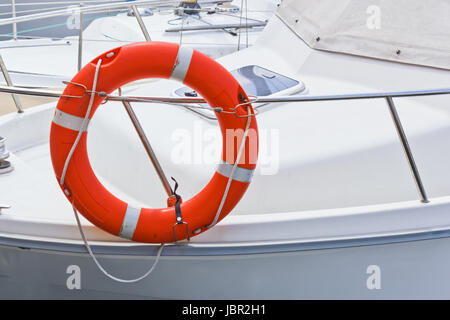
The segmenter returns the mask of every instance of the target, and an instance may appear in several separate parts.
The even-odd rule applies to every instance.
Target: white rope
[[[104,267],[100,264],[93,252],[83,231],[79,217],[78,212],[73,202],[72,201],[72,206],[76,220],[79,231],[86,248],[89,254],[92,258],[98,268],[104,275],[113,280],[118,282],[125,283],[131,283],[138,282],[142,280],[151,274],[155,268],[158,262],[162,252],[164,245],[163,243],[158,250],[154,263],[151,267],[146,273],[139,277],[134,279],[122,279],[112,275],[106,271]],[[63,186],[66,173],[71,158],[78,144],[85,127],[86,127],[95,97],[99,71],[101,64],[102,60],[100,58],[96,67],[93,84],[92,91],[89,103],[87,110],[76,139],[66,159],[62,175],[59,183]]]
[[[81,237],[89,254],[100,271],[109,278],[117,282],[124,283],[133,283],[141,281],[150,275],[154,270],[159,261],[161,255],[164,247],[164,243],[162,243],[157,252],[154,263],[148,271],[141,276],[133,279],[124,279],[114,276],[108,272],[106,270],[97,259],[90,246],[82,228],[77,209],[73,203],[71,203]],[[88,120],[92,107],[94,101],[98,78],[98,76],[102,60],[100,58],[97,64],[93,83],[92,92],[87,110],[76,139],[66,159],[60,181],[61,186],[64,184],[64,180],[70,160],[78,144]],[[243,153],[251,122],[251,113],[250,106],[247,106],[248,118],[245,130],[243,137],[236,160],[227,183],[222,199],[213,222],[207,227],[210,228],[214,226],[217,222],[229,192],[235,171],[239,163]]]
[[[133,283],[138,282],[144,279],[150,275],[154,270],[158,263],[164,247],[164,244],[161,244],[158,250],[153,264],[150,269],[141,276],[134,279],[123,279],[112,275],[108,272],[105,269],[99,262],[93,252],[89,244],[83,231],[77,210],[72,202],[72,205],[79,231],[85,246],[89,254],[95,263],[98,268],[104,275],[113,280],[117,282],[124,283]]]
[[[60,180],[60,185],[63,186],[65,177],[67,170],[69,164],[75,150],[83,133],[83,132],[87,125],[92,107],[95,97],[96,88],[97,86],[98,76],[102,60],[103,59],[99,59],[98,63],[97,63],[94,77],[92,91],[88,107],[86,113],[75,141],[71,148],[71,149],[67,157],[65,162]]]
[[[235,171],[239,163],[242,156],[242,154],[245,148],[245,145],[252,118],[252,116],[250,106],[247,105],[248,117],[248,118],[245,130],[240,147],[238,153],[236,160],[234,164],[230,175],[228,181],[222,198],[220,204],[213,221],[207,228],[210,228],[214,226],[217,222],[229,192],[230,187],[232,182]]]

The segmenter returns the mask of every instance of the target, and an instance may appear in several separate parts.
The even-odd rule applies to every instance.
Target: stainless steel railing
[[[2,56],[0,54],[0,68],[5,80],[6,84],[9,86],[13,86],[13,84],[8,71],[3,60]],[[23,113],[24,111],[22,107],[22,105],[18,97],[13,93],[11,94],[14,101],[15,106],[16,106],[18,113]]]
[[[349,94],[341,95],[263,97],[257,97],[251,98],[251,103],[274,103],[309,102],[366,99],[384,99],[386,102],[415,183],[419,194],[420,200],[424,203],[429,202],[424,186],[411,149],[394,102],[394,98],[426,96],[450,94],[450,88],[444,88],[442,89],[394,92]],[[180,1],[137,0],[132,2],[121,2],[87,6],[80,4],[79,12],[80,14],[80,25],[78,59],[78,68],[81,69],[82,63],[82,44],[83,40],[81,24],[83,18],[83,14],[113,9],[126,8],[131,8],[143,33],[146,40],[151,41],[150,36],[141,17],[137,6],[144,5],[161,5],[176,4]],[[215,119],[200,111],[195,110],[194,104],[207,103],[203,99],[160,97],[137,97],[109,95],[105,93],[98,93],[103,95],[107,100],[114,101],[120,101],[123,103],[138,102],[155,103],[163,103],[181,105],[205,118],[212,120]],[[18,112],[24,112],[17,95],[25,95],[60,98],[62,93],[48,90],[30,89],[14,87],[10,79],[7,69],[0,55],[0,68],[4,75],[8,86],[0,86],[0,92],[12,94]],[[15,25],[20,22],[23,22],[73,14],[64,9],[4,19],[0,19],[0,26],[10,24]],[[205,0],[198,3],[206,3],[229,2],[232,0],[216,1],[209,1]],[[17,37],[17,30],[14,35]],[[258,110],[259,106],[254,108]]]
[[[315,96],[290,96],[268,97],[251,97],[249,103],[277,103],[308,102],[369,99],[385,99],[392,119],[399,138],[420,197],[421,202],[428,204],[429,200],[415,160],[394,102],[394,98],[412,97],[442,95],[450,94],[450,88],[444,88],[440,89],[411,91],[352,94]],[[97,94],[110,101],[119,101],[123,103],[137,102],[146,103],[162,103],[180,105],[208,119],[214,119],[198,111],[193,110],[195,104],[206,103],[206,101],[200,98],[184,98],[162,97],[145,97],[109,95],[103,92],[97,92]],[[24,88],[9,86],[0,86],[0,92],[16,95],[26,95],[58,98],[62,96],[61,92],[45,90]],[[258,111],[258,106],[254,108]]]

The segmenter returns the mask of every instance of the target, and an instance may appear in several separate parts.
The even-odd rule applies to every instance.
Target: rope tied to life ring
[[[51,129],[50,141],[52,160],[58,181],[66,196],[72,204],[79,229],[87,250],[100,270],[111,279],[121,282],[135,282],[147,277],[154,269],[161,255],[164,244],[178,241],[175,227],[180,224],[186,225],[186,230],[182,230],[180,238],[189,240],[192,235],[196,235],[207,230],[216,224],[230,212],[240,199],[249,185],[256,164],[245,162],[241,163],[241,159],[250,159],[250,148],[247,144],[249,130],[257,128],[253,110],[247,97],[238,83],[226,70],[213,60],[193,50],[166,43],[141,43],[117,48],[102,55],[83,68],[67,86],[63,96],[58,103]],[[175,179],[175,206],[162,209],[135,208],[111,195],[97,180],[88,161],[86,149],[86,140],[89,121],[104,98],[106,92],[111,92],[124,84],[145,77],[154,77],[173,78],[186,83],[206,97],[211,106],[220,105],[221,112],[215,110],[222,131],[229,128],[245,129],[237,154],[232,164],[223,159],[209,184],[195,197],[183,203],[176,191],[179,185]],[[138,278],[130,280],[120,279],[109,274],[98,262],[84,234],[78,215],[78,209],[91,222],[104,230],[116,235],[139,242],[161,243],[155,262],[149,272]],[[92,91],[84,90],[90,95],[86,109],[79,100],[88,98],[74,95],[75,88],[86,87],[93,74]],[[144,64],[144,73],[137,75],[128,73],[129,68],[124,67],[123,63],[128,55],[131,63]],[[159,63],[155,64],[156,59],[149,58],[154,51],[159,59],[167,61],[168,67],[155,74],[151,68],[161,68]],[[167,223],[154,226],[152,220],[155,216]],[[109,199],[99,208],[94,206],[98,199]],[[103,69],[102,82],[99,82],[99,74],[103,63],[108,66]],[[207,90],[202,87],[208,77],[213,78],[208,83]],[[101,223],[97,217],[107,215],[108,219]],[[199,218],[199,208],[205,209]],[[74,141],[68,151],[69,140]],[[119,82],[113,77],[122,77]],[[194,226],[190,231],[190,223]],[[150,64],[146,70],[145,64]]]
[[[159,261],[164,247],[164,243],[161,244],[157,251],[155,259],[151,267],[142,275],[133,279],[124,279],[113,275],[108,272],[102,265],[98,260],[93,251],[86,237],[81,224],[77,209],[72,201],[72,206],[76,221],[77,225],[80,235],[89,254],[98,268],[104,275],[113,280],[120,283],[135,283],[140,281],[150,276],[155,269]],[[88,108],[82,124],[80,128],[76,139],[65,161],[63,173],[61,177],[60,182],[61,186],[65,185],[64,184],[64,180],[67,169],[74,152],[80,140],[82,132],[86,125],[86,119],[88,119],[89,114],[92,107],[94,97],[98,79],[99,72],[102,61],[103,60],[99,59],[96,68],[93,85],[93,94],[92,92]],[[70,194],[69,190],[64,188],[66,195]]]

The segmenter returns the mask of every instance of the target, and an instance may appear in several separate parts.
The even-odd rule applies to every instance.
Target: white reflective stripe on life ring
[[[243,168],[237,166],[234,172],[233,176],[233,180],[249,183],[252,179],[253,174],[254,170]],[[234,165],[222,161],[218,166],[216,171],[222,175],[229,178],[231,175],[233,168]]]
[[[128,204],[127,209],[122,224],[121,229],[119,233],[119,237],[120,237],[132,240],[139,218],[141,210],[141,208],[135,208],[129,205]]]
[[[183,47],[179,47],[178,53],[175,62],[171,76],[171,79],[175,79],[180,81],[183,82],[189,69],[190,64],[192,59],[193,52],[192,48]]]
[[[62,127],[76,131],[87,131],[89,123],[89,119],[87,122],[85,127],[83,129],[82,126],[84,118],[72,115],[64,112],[58,109],[56,109],[53,121],[55,123]]]

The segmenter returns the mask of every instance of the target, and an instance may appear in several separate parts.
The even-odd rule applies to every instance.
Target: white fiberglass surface
[[[233,214],[255,214],[337,208],[418,199],[415,187],[391,121],[383,104],[362,108],[358,105],[341,107],[333,104],[326,109],[323,105],[303,108],[299,116],[299,108],[283,108],[277,117],[268,112],[260,114],[258,125],[261,132],[277,128],[274,124],[287,114],[300,119],[298,127],[285,125],[279,133],[278,159],[274,162],[270,138],[261,145],[260,163],[249,189]],[[137,206],[161,207],[165,205],[166,195],[144,150],[121,105],[109,103],[100,107],[90,127],[88,147],[91,162],[98,176],[115,195]],[[175,177],[180,184],[179,192],[186,200],[196,194],[207,182],[214,171],[216,159],[194,158],[195,150],[191,150],[190,157],[183,159],[176,158],[174,149],[180,142],[179,138],[185,135],[190,139],[187,151],[192,147],[204,151],[218,144],[220,150],[220,140],[203,139],[219,129],[215,124],[200,119],[183,110],[163,105],[136,105],[135,110],[167,175]],[[450,156],[444,147],[448,133],[448,116],[441,111],[408,102],[408,107],[399,104],[400,114],[407,124],[407,132],[427,190],[432,197],[443,196],[449,193],[447,164]],[[25,194],[44,203],[48,209],[44,215],[71,220],[73,215],[70,210],[60,216],[54,212],[71,208],[58,186],[51,165],[48,143],[42,143],[15,153],[12,160],[17,170],[2,177],[2,187],[15,188],[16,202]],[[344,107],[350,115],[337,121]],[[321,117],[324,121],[313,123],[313,117]],[[27,216],[34,216],[34,210],[25,211]],[[331,134],[326,129],[334,128],[336,134]],[[193,163],[179,163],[182,159]],[[331,114],[333,119],[325,120]],[[416,118],[415,113],[422,115]]]
[[[418,195],[409,168],[387,107],[383,99],[367,103],[362,101],[294,104],[279,106],[258,116],[258,125],[260,136],[260,158],[252,183],[233,214],[254,214],[348,207],[418,199]],[[221,138],[218,127],[215,123],[204,120],[187,111],[164,105],[135,105],[135,110],[168,176],[176,178],[180,185],[179,193],[186,199],[195,195],[209,180],[220,156]],[[165,197],[164,191],[121,104],[106,104],[99,109],[90,127],[89,145],[90,158],[98,175],[125,194],[132,196],[138,203],[155,207],[164,205]],[[450,153],[444,148],[450,131],[450,114],[423,101],[406,100],[396,103],[430,196],[442,196],[450,193],[447,165],[450,160]],[[441,107],[444,100],[430,98]],[[139,95],[145,92],[137,90],[133,93]],[[152,91],[144,90],[151,95]]]
[[[216,230],[226,230],[238,222],[232,218],[260,219],[266,226],[270,223],[262,218],[265,214],[272,219],[274,213],[288,222],[306,212],[305,219],[323,218],[335,213],[335,208],[347,208],[340,211],[341,216],[348,212],[364,214],[366,205],[383,205],[382,212],[389,212],[390,208],[402,209],[403,204],[389,204],[395,202],[412,201],[404,208],[422,211],[427,208],[418,203],[418,195],[385,101],[381,100],[278,104],[262,107],[257,119],[260,136],[260,157],[253,181],[243,199],[224,223],[206,234],[227,237]],[[429,89],[450,86],[448,72],[336,54],[312,51],[297,38],[285,30],[282,24],[274,22],[268,31],[283,31],[280,37],[271,37],[266,34],[259,45],[219,60],[229,69],[254,64],[303,81],[310,95],[363,92],[424,89],[424,82]],[[217,124],[203,119],[186,110],[171,106],[154,104],[132,104],[168,176],[174,176],[180,184],[179,193],[186,199],[198,192],[210,178],[215,169],[214,152],[222,141]],[[135,204],[162,207],[166,197],[159,181],[122,106],[117,103],[107,103],[99,108],[89,128],[88,148],[91,162],[100,179],[117,195]],[[431,198],[450,195],[450,151],[447,138],[450,134],[449,96],[395,99],[396,104],[426,189]],[[58,187],[51,168],[47,145],[39,139],[40,143],[28,148],[25,142],[15,144],[13,162],[18,161],[17,170],[0,178],[2,190],[21,205],[27,217],[34,214],[33,208],[40,207],[39,216],[58,217],[74,222],[70,207]],[[130,95],[168,95],[183,84],[169,81],[157,81],[134,88]],[[0,135],[17,134],[25,141],[28,133],[26,129],[2,125]],[[49,128],[51,116],[46,120],[33,122],[31,113],[28,123]],[[380,219],[380,224],[387,225],[387,220]],[[329,213],[320,209],[332,209]]]
[[[325,209],[367,205],[419,199],[416,188],[386,103],[383,99],[335,102],[276,104],[262,107],[257,119],[260,137],[260,154],[258,166],[249,189],[234,211],[234,215]],[[304,82],[310,95],[423,89],[416,79],[426,79],[429,88],[445,87],[448,72],[360,58],[312,51],[297,38],[288,32],[281,32],[281,39],[269,35],[286,27],[274,21],[264,35],[259,45],[219,60],[229,69],[255,64]],[[210,178],[219,155],[211,156],[221,143],[217,125],[184,110],[162,105],[136,105],[136,109],[165,169],[180,182],[180,194],[186,198],[193,196]],[[99,109],[90,129],[90,147],[93,162],[100,176],[120,187],[125,194],[133,194],[141,203],[154,205],[165,198],[163,190],[121,106],[108,104]],[[450,133],[450,111],[447,107],[450,96],[394,99],[427,191],[432,198],[450,194],[449,171],[450,149],[446,138]],[[182,85],[172,82],[158,82],[149,87],[139,87],[132,95],[149,95],[171,92]],[[137,169],[128,165],[132,161],[141,163]]]
[[[214,173],[216,165],[220,159],[221,143],[220,131],[217,123],[200,120],[196,115],[181,108],[162,104],[146,104],[134,103],[133,108],[155,152],[167,178],[173,187],[174,183],[171,177],[177,180],[179,184],[178,193],[186,200],[198,193],[207,183]],[[122,104],[118,103],[108,103],[99,107],[90,125],[88,139],[88,152],[93,168],[100,180],[115,190],[117,196],[125,195],[127,201],[136,206],[159,207],[166,207],[167,196],[152,164]],[[129,94],[156,96],[160,95],[162,90],[169,92],[181,85],[177,81],[161,80],[150,86],[134,90]]]

